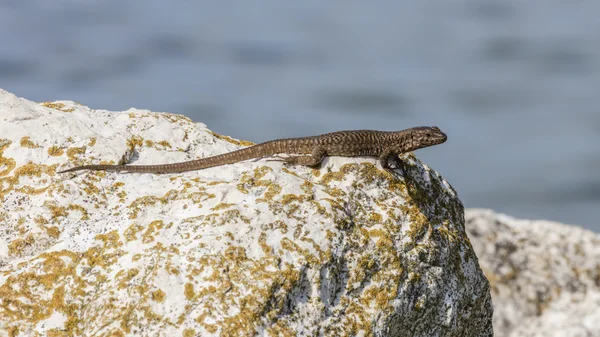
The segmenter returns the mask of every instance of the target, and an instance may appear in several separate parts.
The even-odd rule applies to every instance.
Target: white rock
[[[277,161],[250,161],[188,173],[164,175],[93,172],[58,175],[55,170],[86,163],[119,162],[125,157],[138,164],[169,163],[214,155],[239,148],[240,142],[220,136],[182,116],[133,109],[123,112],[92,110],[67,100],[38,106],[2,91],[0,95],[0,115],[10,117],[0,123],[0,242],[5,242],[9,252],[0,255],[0,331],[6,335],[23,336],[61,334],[79,336],[119,335],[138,336],[373,336],[490,336],[492,308],[488,285],[465,233],[462,205],[448,183],[411,155],[407,156],[409,180],[379,170],[377,158],[327,158],[319,171],[303,167],[285,167]]]
[[[490,281],[494,306],[494,336],[600,336],[600,235],[581,228],[548,221],[519,220],[490,210],[478,209],[468,209],[465,216],[467,229],[481,266]]]

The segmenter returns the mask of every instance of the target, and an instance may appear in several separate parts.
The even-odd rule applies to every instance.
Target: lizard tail
[[[206,158],[177,163],[153,165],[87,165],[74,167],[66,170],[60,171],[57,173],[64,173],[85,170],[109,171],[122,172],[147,173],[176,173],[203,169],[237,162],[255,158],[259,158],[270,155],[275,154],[278,149],[269,143],[272,142],[267,142],[238,150]]]
[[[64,173],[77,171],[84,170],[93,170],[114,171],[120,171],[126,166],[122,165],[82,165],[84,166],[79,166],[56,172],[59,173]]]

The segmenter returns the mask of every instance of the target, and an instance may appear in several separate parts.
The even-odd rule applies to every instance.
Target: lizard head
[[[417,148],[422,148],[439,144],[443,143],[447,140],[447,136],[436,126],[430,127],[417,127],[413,128],[411,133],[413,145]]]

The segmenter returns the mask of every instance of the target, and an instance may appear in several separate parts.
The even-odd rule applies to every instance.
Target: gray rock
[[[584,337],[600,336],[600,235],[581,228],[548,221],[519,220],[490,210],[478,209],[467,209],[465,214],[467,231],[479,259],[480,265],[490,282],[494,307],[494,330],[496,336],[571,336]]]

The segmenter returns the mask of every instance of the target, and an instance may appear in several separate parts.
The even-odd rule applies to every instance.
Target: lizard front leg
[[[380,165],[385,169],[387,170],[391,170],[392,168],[389,164],[389,159],[392,159],[397,156],[396,150],[395,152],[393,148],[387,148],[383,150],[379,156]]]
[[[405,175],[405,171],[404,166],[402,160],[398,157],[401,152],[394,148],[386,148],[380,153],[379,160],[382,167],[384,169],[391,172],[394,169],[400,169],[403,175]],[[391,166],[389,163],[391,158],[395,166]]]
[[[312,167],[319,165],[323,159],[327,154],[325,148],[320,146],[315,147],[310,155],[290,156],[292,157],[279,158],[289,165],[300,165]]]

